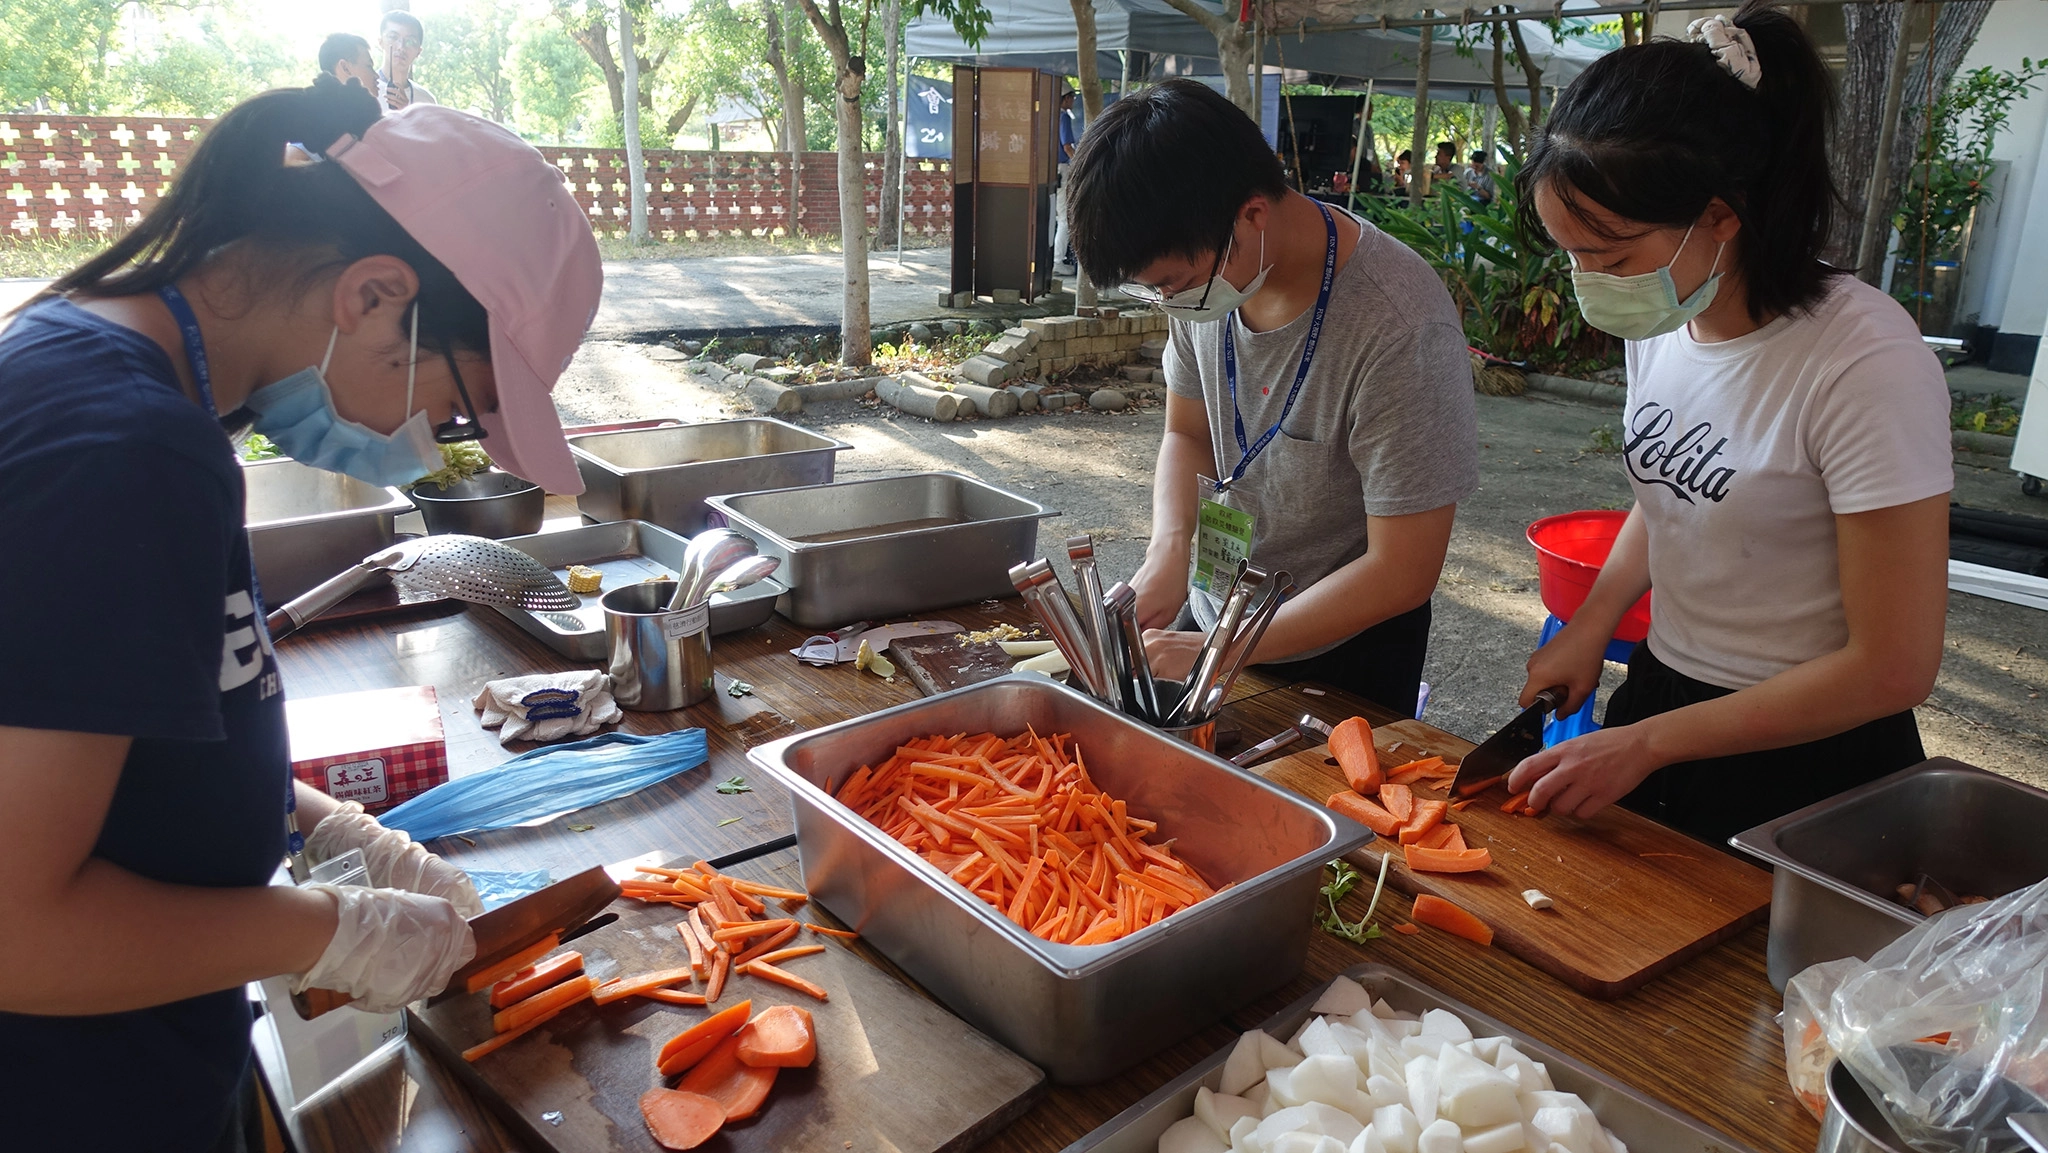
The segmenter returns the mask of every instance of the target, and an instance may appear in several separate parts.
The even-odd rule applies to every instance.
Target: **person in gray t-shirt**
[[[1189,669],[1201,637],[1170,626],[1214,620],[1215,599],[1203,565],[1247,543],[1253,564],[1290,574],[1301,590],[1277,615],[1254,656],[1259,663],[1284,663],[1283,674],[1330,682],[1412,716],[1427,637],[1430,598],[1442,568],[1457,502],[1477,488],[1477,432],[1470,363],[1458,310],[1422,258],[1367,223],[1286,189],[1277,159],[1249,117],[1201,83],[1170,81],[1112,104],[1084,139],[1070,168],[1070,221],[1076,253],[1090,279],[1155,302],[1173,317],[1165,364],[1170,393],[1156,475],[1151,544],[1133,584],[1154,672],[1173,679]],[[1304,355],[1321,312],[1314,356]]]

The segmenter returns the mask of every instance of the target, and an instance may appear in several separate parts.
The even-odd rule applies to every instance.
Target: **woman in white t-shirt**
[[[1924,759],[1912,708],[1930,692],[1941,657],[1946,595],[1947,497],[1952,485],[1946,381],[1908,314],[1888,296],[1819,260],[1836,204],[1824,142],[1833,111],[1832,83],[1806,33],[1783,11],[1751,0],[1733,17],[1695,21],[1686,40],[1659,40],[1603,56],[1567,88],[1518,177],[1525,222],[1571,253],[1575,293],[1588,322],[1629,341],[1623,457],[1637,501],[1592,592],[1567,627],[1530,658],[1524,704],[1546,686],[1567,685],[1573,710],[1597,687],[1603,652],[1625,610],[1654,587],[1652,627],[1606,711],[1606,727],[1524,760],[1508,782],[1539,807],[1582,817],[1616,801],[1711,842]]]

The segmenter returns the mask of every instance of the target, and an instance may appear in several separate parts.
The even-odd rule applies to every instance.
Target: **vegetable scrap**
[[[566,572],[566,583],[571,593],[588,594],[600,591],[604,575],[601,570],[582,565],[570,565]]]
[[[749,682],[734,680],[728,686],[726,690],[727,694],[735,699],[747,697],[753,694],[754,688]]]
[[[1327,902],[1327,911],[1319,911],[1315,916],[1316,923],[1328,933],[1360,945],[1382,935],[1372,917],[1383,890],[1391,856],[1383,853],[1379,876],[1365,915],[1354,925],[1344,921],[1336,905],[1349,894],[1364,876],[1341,858],[1328,863],[1333,879],[1319,889]]]
[[[596,826],[593,824],[571,824],[567,826],[570,831],[580,833],[594,830]]]
[[[714,786],[717,793],[724,795],[735,795],[754,791],[740,775],[734,775]]]
[[[1412,910],[1412,917],[1418,923],[1438,928],[1473,941],[1484,946],[1491,946],[1494,931],[1482,921],[1467,911],[1450,902],[1428,894],[1416,896]]]
[[[1545,910],[1553,908],[1554,901],[1540,890],[1531,888],[1523,891],[1522,896],[1524,900],[1532,909]]]
[[[868,641],[862,640],[859,645],[854,663],[855,669],[868,671],[889,681],[893,681],[896,670],[894,663],[874,650]]]
[[[728,825],[742,821],[745,818],[736,816],[722,820],[717,823],[717,827],[724,827]]]
[[[1157,824],[1128,814],[1125,801],[1108,797],[1091,780],[1080,749],[1066,733],[1043,738],[1029,729],[1017,735],[930,736],[909,741],[877,767],[861,766],[837,786],[836,798],[1035,936],[1058,943],[1093,945],[1111,943],[1208,898],[1217,892],[1172,850],[1171,842],[1151,843]]]
[[[1007,623],[998,623],[987,630],[965,632],[958,635],[958,643],[963,647],[978,643],[1027,640],[1033,639],[1031,633]]]

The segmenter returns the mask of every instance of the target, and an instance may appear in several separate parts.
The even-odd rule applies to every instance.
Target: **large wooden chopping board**
[[[826,953],[789,960],[787,968],[829,990],[827,1003],[752,977],[733,977],[717,1009],[751,997],[755,1014],[774,1004],[797,1004],[812,1012],[819,1057],[811,1069],[783,1071],[758,1116],[725,1129],[702,1148],[713,1153],[815,1150],[824,1153],[923,1153],[970,1148],[1023,1112],[1042,1090],[1043,1072],[981,1034],[843,942],[805,932],[797,943],[826,943]],[[411,1013],[413,1031],[470,1084],[534,1150],[550,1153],[660,1153],[640,1117],[638,1098],[661,1081],[653,1062],[661,1044],[711,1011],[630,998],[601,1007],[585,1002],[472,1065],[459,1054],[492,1033],[485,995],[452,997]],[[688,964],[687,951],[674,927],[680,911],[623,899],[611,906],[621,919],[568,945],[584,954],[587,972],[599,979]],[[802,888],[795,853],[785,851],[726,871],[773,885]]]
[[[1619,806],[1610,806],[1591,819],[1514,817],[1500,811],[1508,793],[1498,784],[1453,817],[1472,847],[1490,849],[1494,865],[1480,874],[1411,873],[1395,845],[1388,883],[1404,893],[1431,893],[1469,910],[1495,929],[1495,944],[1593,997],[1616,998],[1740,931],[1762,917],[1770,901],[1771,874]],[[1456,763],[1473,745],[1412,720],[1374,729],[1381,765],[1388,770],[1431,754]],[[1348,785],[1324,745],[1255,767],[1253,771],[1321,803]],[[1352,855],[1355,863],[1375,871],[1390,842],[1382,837]],[[1534,911],[1520,897],[1528,888],[1540,889],[1556,903],[1552,910]],[[1443,797],[1443,793],[1416,786],[1417,796]]]

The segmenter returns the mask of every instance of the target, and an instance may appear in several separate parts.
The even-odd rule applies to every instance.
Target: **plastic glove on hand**
[[[411,840],[406,832],[385,828],[357,802],[346,802],[319,823],[306,841],[305,851],[313,864],[322,863],[355,848],[362,850],[372,886],[446,898],[465,919],[485,911],[472,883],[465,872]]]
[[[356,997],[356,1007],[375,1014],[395,1011],[421,998],[441,992],[455,972],[475,955],[475,937],[466,922],[447,899],[387,889],[313,884],[303,888],[329,893],[337,900],[338,922],[335,934],[312,969],[295,977],[291,987],[295,994],[317,986]]]

